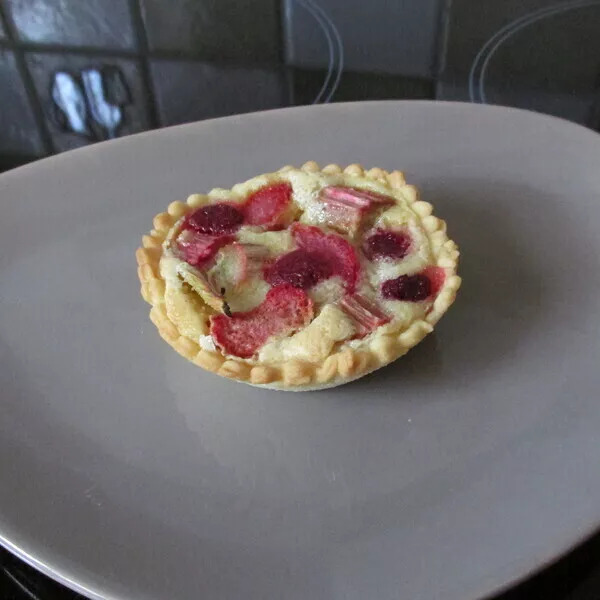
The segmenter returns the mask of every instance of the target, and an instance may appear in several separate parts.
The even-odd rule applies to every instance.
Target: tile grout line
[[[277,28],[277,60],[280,66],[285,65],[285,53],[284,46],[285,42],[284,25],[284,10],[281,4],[286,0],[272,0]]]
[[[598,73],[593,90],[593,99],[591,102],[586,120],[586,123],[591,129],[600,133],[600,73]]]
[[[286,10],[282,4],[287,0],[275,0],[274,5],[276,20],[278,27],[278,54],[277,58],[279,62],[281,72],[280,76],[283,80],[283,87],[285,90],[285,106],[294,106],[294,89],[292,75],[288,67],[287,60],[287,55],[286,48],[288,35],[287,34],[287,17]]]
[[[159,122],[156,96],[153,83],[149,61],[149,48],[147,32],[145,27],[140,0],[129,0],[129,7],[133,31],[135,37],[138,54],[137,59],[143,86],[145,90],[145,95],[144,99],[150,127],[152,129],[159,127]]]
[[[25,40],[6,40],[0,40],[0,46],[10,49],[19,48],[26,52],[61,54],[72,54],[74,53],[107,56],[114,56],[118,58],[135,58],[139,54],[133,50],[129,50],[122,48],[101,47],[93,46],[64,44],[49,42],[33,42]]]
[[[273,71],[281,68],[281,64],[270,61],[248,61],[236,59],[217,59],[177,50],[146,50],[145,52],[120,48],[74,45],[66,45],[54,43],[40,43],[24,41],[13,41],[9,39],[0,40],[0,48],[11,50],[19,49],[25,52],[56,54],[86,54],[91,56],[110,57],[133,60],[146,58],[150,59],[171,60],[186,62],[196,62],[225,68],[229,67],[250,68],[269,70]]]
[[[452,7],[452,0],[439,0],[439,13],[436,25],[436,35],[435,52],[432,67],[432,74],[434,97],[435,100],[438,95],[438,88],[441,76],[445,68],[450,25],[450,18]]]
[[[49,155],[54,153],[54,147],[41,100],[39,96],[25,58],[25,51],[18,43],[14,43],[10,49],[15,57],[15,61],[34,119],[43,148],[45,154]],[[4,23],[9,42],[17,42],[19,38],[17,32],[16,27],[5,8],[2,0],[0,0],[0,15]]]

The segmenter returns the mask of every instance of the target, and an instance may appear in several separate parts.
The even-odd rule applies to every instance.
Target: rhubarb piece
[[[227,235],[216,236],[203,233],[190,229],[184,229],[175,240],[175,248],[176,252],[184,261],[193,266],[199,266],[205,263],[215,255],[220,248],[230,243],[235,239],[231,236]]]
[[[321,193],[321,199],[324,205],[325,220],[329,226],[338,231],[354,235],[360,227],[365,209],[363,206],[348,202],[329,195],[327,191],[336,188],[324,188]]]
[[[322,189],[320,197],[324,204],[327,222],[334,229],[353,235],[359,228],[365,213],[374,206],[383,206],[394,203],[394,199],[363,190],[356,190],[352,188],[331,186]]]
[[[433,287],[430,278],[426,275],[422,273],[414,275],[403,275],[393,279],[385,281],[382,285],[381,290],[383,297],[387,299],[415,302],[426,300],[431,296]]]
[[[256,231],[251,228],[243,228],[238,232],[237,237],[238,241],[245,244],[252,244],[264,247],[274,256],[285,252],[289,252],[296,247],[295,243],[289,230],[277,231]]]
[[[266,186],[251,194],[246,201],[243,206],[245,223],[249,225],[257,225],[264,226],[268,228],[283,228],[286,215],[290,213],[292,189],[290,183],[279,183]]]
[[[358,294],[346,295],[339,303],[344,312],[350,316],[355,322],[356,326],[357,337],[363,337],[378,327],[390,321],[390,317],[379,307],[374,303],[362,295]]]
[[[378,229],[366,238],[362,247],[365,255],[370,261],[384,259],[399,260],[405,257],[409,251],[411,246],[411,237],[406,233],[382,229]]]
[[[333,201],[360,209],[369,209],[375,206],[380,206],[391,205],[395,203],[393,198],[374,192],[362,189],[360,190],[349,187],[337,186],[329,186],[321,190],[321,197],[326,200]]]
[[[207,205],[198,209],[186,218],[185,228],[190,228],[200,233],[214,235],[231,234],[238,230],[242,224],[244,219],[244,215],[240,209],[231,203],[223,202]]]
[[[182,264],[178,267],[177,272],[181,279],[189,285],[200,297],[206,304],[215,310],[220,311],[224,311],[224,299],[221,290],[210,275],[186,264]]]
[[[230,316],[220,315],[211,317],[210,333],[215,343],[224,353],[242,358],[250,358],[273,336],[285,336],[306,326],[313,317],[313,303],[304,291],[287,284],[284,284],[270,289],[265,299],[259,306],[247,312],[234,313]]]
[[[347,233],[353,236],[359,230],[363,217],[364,212],[362,209],[340,203],[336,201],[329,201],[325,203],[324,211],[325,213],[325,222],[332,228],[342,233]]]
[[[330,276],[338,275],[344,280],[347,292],[352,293],[355,289],[359,273],[359,262],[354,249],[348,241],[336,234],[327,234],[317,227],[295,223],[291,227],[293,237],[300,248],[309,252],[311,256],[322,265],[326,265]]]
[[[211,271],[214,271],[214,275],[219,287],[224,287],[228,290],[230,286],[236,287],[245,281],[254,274],[258,272],[264,259],[268,254],[268,249],[263,246],[252,244],[243,244],[235,242],[220,249],[215,261],[215,265]]]

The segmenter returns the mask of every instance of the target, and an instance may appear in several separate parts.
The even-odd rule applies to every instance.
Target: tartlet
[[[257,176],[228,190],[214,189],[206,195],[193,194],[184,202],[175,201],[153,219],[154,230],[143,237],[143,246],[136,252],[142,297],[153,306],[149,315],[164,340],[183,356],[208,371],[260,387],[294,391],[319,389],[344,384],[394,361],[423,339],[452,304],[462,280],[457,274],[458,247],[446,234],[446,223],[432,215],[432,205],[418,199],[416,187],[406,184],[402,172],[329,165],[321,169],[311,160],[298,169],[287,166],[274,173]]]

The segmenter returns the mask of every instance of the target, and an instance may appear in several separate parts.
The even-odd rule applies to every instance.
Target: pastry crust
[[[311,160],[298,169],[287,166],[274,173],[258,176],[229,190],[214,189],[207,194],[192,194],[185,202],[173,201],[166,211],[154,216],[152,231],[142,237],[142,245],[136,252],[142,297],[151,305],[150,317],[162,338],[180,354],[202,368],[222,376],[264,388],[294,391],[316,390],[340,385],[354,380],[390,363],[406,353],[426,336],[454,301],[462,280],[456,273],[459,253],[457,245],[447,237],[445,222],[432,215],[432,205],[418,199],[417,188],[406,183],[401,171],[388,172],[379,168],[363,169],[361,165],[353,164],[343,169],[334,163],[321,168]],[[264,362],[227,356],[214,346],[202,346],[199,337],[208,335],[208,318],[216,311],[184,283],[170,284],[161,268],[161,261],[180,220],[199,207],[212,202],[226,200],[241,201],[250,193],[268,184],[281,181],[281,175],[295,173],[320,173],[340,176],[344,184],[349,177],[355,186],[358,179],[364,183],[373,182],[417,218],[428,241],[432,259],[430,265],[443,268],[445,278],[426,315],[399,327],[377,327],[360,346],[352,347],[346,344],[332,350],[319,364],[294,358],[278,362]]]

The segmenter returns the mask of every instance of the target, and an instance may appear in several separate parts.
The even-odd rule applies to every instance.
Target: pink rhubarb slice
[[[252,276],[260,271],[264,259],[268,254],[268,248],[257,244],[246,244],[235,242],[220,249],[217,259],[218,265],[219,280],[223,281],[224,286],[226,281],[228,285],[238,286]]]
[[[284,284],[273,288],[268,292],[264,300],[259,306],[248,312],[234,313],[230,316],[220,315],[211,317],[211,325],[210,332],[215,343],[224,353],[242,358],[251,358],[273,336],[286,336],[307,325],[313,317],[313,303],[305,292],[288,284]]]
[[[375,206],[382,206],[395,204],[395,200],[391,197],[370,191],[366,190],[361,190],[349,187],[337,186],[329,186],[321,190],[321,194],[322,198],[331,201],[336,201],[343,204],[357,208],[369,209]]]
[[[204,264],[214,256],[220,248],[230,243],[234,240],[233,236],[227,235],[216,236],[206,234],[190,229],[185,229],[180,233],[175,242],[176,251],[184,261],[193,266],[199,266]]]
[[[329,186],[321,190],[320,197],[324,204],[328,222],[334,228],[346,232],[353,233],[357,231],[366,212],[375,206],[379,207],[394,204],[394,199],[373,192],[346,187],[336,186]]]
[[[390,321],[390,317],[377,305],[362,295],[358,294],[346,295],[339,303],[342,309],[352,318],[355,323],[357,332],[357,337],[363,337],[378,327]]]

